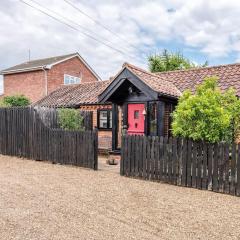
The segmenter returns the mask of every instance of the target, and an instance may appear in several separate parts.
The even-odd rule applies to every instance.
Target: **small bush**
[[[0,108],[2,108],[11,107],[5,103],[4,102],[2,98],[0,101]]]
[[[30,105],[30,101],[26,96],[22,95],[14,95],[12,96],[7,96],[3,98],[2,105],[5,107],[17,107],[26,106]]]
[[[83,131],[84,129],[83,122],[83,118],[80,114],[78,110],[72,109],[64,109],[64,108],[58,110],[59,122],[61,128],[67,130],[78,130]]]
[[[225,142],[233,142],[239,135],[240,131],[240,101],[236,96],[236,92],[231,88],[223,92],[217,87],[218,77],[207,77],[204,82],[197,87],[195,95],[191,91],[187,91],[180,97],[179,102],[173,114],[173,119],[172,128],[174,136],[186,137],[195,140],[204,140],[213,143],[224,141]]]

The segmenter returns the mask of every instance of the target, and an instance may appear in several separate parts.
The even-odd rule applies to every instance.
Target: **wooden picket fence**
[[[39,116],[36,110],[32,108],[0,108],[0,154],[22,157],[38,160],[48,160],[54,163],[69,164],[89,168],[97,170],[98,165],[97,162],[98,136],[96,130],[92,131],[68,131],[61,129],[54,129],[45,126]]]
[[[240,145],[223,143],[213,144],[202,142],[197,142],[187,139],[160,137],[152,137],[128,135],[124,135],[122,138],[121,161],[120,173],[125,176],[134,177],[150,180],[162,181],[171,184],[214,191],[233,195],[240,196]]]

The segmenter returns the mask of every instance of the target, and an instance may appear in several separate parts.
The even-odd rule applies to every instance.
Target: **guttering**
[[[45,84],[45,96],[49,95],[48,94],[48,81],[47,70],[50,70],[51,68],[51,66],[49,65],[45,65],[47,66],[43,66],[42,69],[44,72],[44,78],[45,82],[44,80]]]
[[[32,71],[40,70],[44,67],[39,66],[35,67],[22,69],[18,70],[20,69],[5,71],[1,71],[0,74],[3,75],[18,73]]]
[[[180,96],[179,97],[168,94],[162,93],[159,92],[158,94],[158,98],[164,97],[162,98],[168,98],[172,100],[178,100]]]

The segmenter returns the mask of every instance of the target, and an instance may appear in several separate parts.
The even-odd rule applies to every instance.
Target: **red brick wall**
[[[34,71],[32,72],[28,72],[15,74],[5,75],[4,78],[4,96],[10,95],[23,94],[29,98],[30,98],[31,102],[34,102],[40,99],[45,96],[44,87],[45,86],[44,79],[44,72],[42,71]]]
[[[48,71],[48,93],[52,92],[54,90],[59,86],[64,84],[64,74],[68,74],[77,77],[82,77],[81,83],[90,82],[98,81],[98,80],[86,66],[80,61],[78,57],[76,57],[56,65],[52,67],[52,69]]]
[[[4,96],[11,95],[19,94],[23,94],[30,98],[31,102],[35,102],[39,100],[45,96],[45,78],[44,71],[33,71],[31,72],[19,73],[7,75],[4,76]],[[97,81],[97,79],[91,72],[79,59],[80,58],[75,57],[52,67],[53,68],[47,71],[48,79],[48,93],[53,91],[60,86],[64,84],[64,74],[67,74],[79,77],[81,73],[83,83],[93,81]]]
[[[98,135],[99,149],[110,149],[111,151],[112,145],[112,131],[106,130],[99,130],[98,133]],[[80,109],[86,111],[92,111],[93,113],[93,127],[97,127],[97,110],[100,109],[110,109],[113,107],[110,105],[88,105],[86,106],[81,106]]]

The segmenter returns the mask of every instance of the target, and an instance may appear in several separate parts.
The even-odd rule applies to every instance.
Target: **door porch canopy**
[[[171,82],[160,79],[157,75],[153,74],[129,64],[124,64],[122,70],[116,75],[112,81],[107,87],[99,96],[99,103],[103,103],[110,102],[115,103],[121,105],[125,102],[141,102],[156,101],[160,100],[165,101],[172,101],[176,102],[181,93]]]

